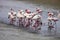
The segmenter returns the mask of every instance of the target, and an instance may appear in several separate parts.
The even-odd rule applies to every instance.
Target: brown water
[[[45,5],[46,7],[51,6],[49,7],[54,7],[56,9],[60,9],[60,0],[19,0],[22,1],[28,1],[32,3],[36,4],[40,6],[41,5]]]

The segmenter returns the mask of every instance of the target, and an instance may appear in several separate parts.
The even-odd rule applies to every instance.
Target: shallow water
[[[47,12],[50,11],[52,12],[52,9],[54,11],[58,11],[60,10],[55,10],[51,8],[47,9],[49,8],[42,6],[44,5],[38,6],[34,5],[36,4],[31,4],[27,2],[26,4],[26,2],[18,1],[0,1],[0,21],[3,21],[5,23],[9,23],[9,21],[7,17],[8,17],[8,13],[10,10],[10,8],[13,8],[17,13],[18,9],[23,9],[24,10],[28,8],[29,9],[34,12],[36,8],[37,7],[41,8],[43,11],[43,15],[42,20],[43,22],[47,22]],[[55,29],[54,31],[53,29],[51,33],[52,34],[48,33],[47,26],[42,25],[44,26],[42,26],[41,35],[47,36],[52,35],[50,36],[56,36],[60,36],[60,30],[59,32],[60,28],[59,25],[60,27],[60,22],[59,24],[60,21],[58,21],[57,24],[57,31],[56,35],[55,35],[55,31],[54,33]]]
[[[14,28],[13,26],[10,26],[2,23],[0,23],[0,25],[1,27],[0,27],[0,40],[60,40],[60,38],[59,37],[46,37],[46,36],[42,36],[40,34],[29,33],[25,31],[22,31],[21,29],[16,29],[16,28]],[[6,27],[5,26],[6,26]],[[8,27],[9,26],[9,27]],[[10,27],[10,28],[9,28]]]

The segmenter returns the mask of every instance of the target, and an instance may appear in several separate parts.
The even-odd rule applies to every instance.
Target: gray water
[[[27,3],[29,2],[17,1],[7,1],[1,0],[0,3],[0,21],[3,21],[5,23],[9,23],[9,21],[7,17],[8,17],[8,13],[10,10],[10,8],[13,8],[16,12],[20,9],[26,10],[24,9],[29,9],[34,12],[36,8],[37,7],[41,8],[43,11],[43,15],[42,20],[45,24],[47,21],[47,12],[50,11],[52,12],[53,10],[55,12],[60,10],[56,10],[52,8],[48,8],[43,6],[44,5],[36,6],[35,4]],[[48,26],[46,25],[45,27],[43,24],[42,29],[40,35],[45,36],[49,36],[49,35],[53,37],[57,37],[58,36],[59,38],[60,34],[60,19],[57,23],[57,31],[55,35],[55,29],[53,30],[49,33],[47,29]],[[37,37],[39,37],[38,35]],[[22,30],[22,32],[23,32],[23,31]],[[29,33],[28,32],[28,34],[29,34]],[[33,35],[33,37],[34,37],[34,36]],[[33,38],[33,40],[34,40],[34,39]]]

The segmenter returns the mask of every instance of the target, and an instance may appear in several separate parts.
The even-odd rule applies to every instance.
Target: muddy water
[[[23,1],[30,1],[28,2],[40,5],[43,4],[41,5],[46,5],[46,7],[49,6],[51,7],[52,6],[56,9],[60,9],[60,0],[20,0]]]

